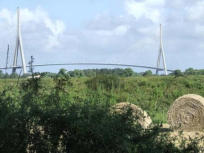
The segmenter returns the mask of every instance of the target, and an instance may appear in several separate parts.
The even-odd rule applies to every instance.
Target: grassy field
[[[200,139],[193,140],[187,145],[185,139],[180,146],[175,146],[175,139],[170,137],[159,124],[155,124],[147,130],[142,129],[140,125],[134,122],[138,118],[128,111],[124,114],[110,113],[110,107],[116,103],[128,101],[137,105],[146,111],[151,117],[154,123],[167,122],[167,111],[176,98],[185,94],[193,93],[204,96],[204,76],[190,76],[180,77],[166,76],[134,77],[123,77],[99,75],[93,78],[70,78],[67,74],[49,78],[24,79],[16,80],[14,79],[0,80],[0,152],[24,153],[28,152],[43,152],[41,153],[53,152],[66,153],[64,152],[77,153],[144,153],[167,153],[172,152],[176,153],[191,152],[199,152],[199,147]]]
[[[121,78],[118,86],[109,90],[103,87],[104,86],[100,87],[100,83],[97,84],[97,90],[93,90],[90,93],[90,87],[88,90],[85,84],[87,79],[73,79],[74,87],[73,91],[76,91],[78,98],[82,98],[88,96],[87,94],[90,94],[90,97],[95,97],[95,95],[99,95],[95,100],[100,101],[101,98],[108,100],[111,104],[115,104],[115,103],[127,101],[135,104],[139,106],[146,111],[150,115],[154,122],[166,122],[167,116],[166,116],[170,105],[173,103],[176,98],[185,94],[198,94],[204,97],[204,76],[199,76],[177,77],[179,78],[171,77],[164,77],[143,77]]]
[[[65,90],[67,94],[65,98],[69,100],[69,102],[74,103],[83,103],[87,102],[92,103],[107,103],[111,105],[120,102],[124,102],[128,101],[139,106],[143,109],[148,112],[152,119],[154,123],[165,122],[167,121],[167,113],[169,106],[173,103],[176,98],[185,94],[198,94],[204,97],[204,76],[187,76],[183,77],[163,76],[151,76],[149,77],[126,77],[122,78],[114,77],[108,77],[104,79],[103,77],[89,78],[84,77],[80,78],[71,78],[69,85],[65,85]],[[6,88],[12,87],[11,94],[20,96],[18,92],[15,92],[19,87],[24,80],[19,81],[10,79],[6,80],[0,80],[0,91]],[[39,87],[40,92],[44,94],[52,92],[55,85],[54,79],[49,78],[44,78],[40,80]]]

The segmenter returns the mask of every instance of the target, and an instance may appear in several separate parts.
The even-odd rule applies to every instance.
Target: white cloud
[[[13,22],[13,18],[11,17],[13,17],[10,11],[6,9],[2,9],[0,12],[0,18],[6,21],[10,24],[14,23]]]
[[[202,21],[204,20],[202,20],[204,16],[204,11],[203,13],[204,7],[204,1],[198,1],[196,2],[192,5],[186,7],[186,8],[188,15],[189,19],[196,22]]]
[[[162,19],[161,12],[162,6],[164,6],[165,2],[164,0],[143,0],[139,1],[131,0],[126,0],[125,3],[127,12],[131,15],[132,15],[137,19],[142,18],[146,18],[151,20],[152,22],[157,23],[161,22],[161,17]]]
[[[126,34],[129,28],[127,25],[120,25],[114,28],[115,29],[107,30],[103,30],[105,29],[99,30],[100,29],[96,30],[95,29],[96,34],[100,35],[101,36],[115,36],[113,35],[117,36],[121,36]]]
[[[177,68],[182,69],[192,67],[202,68],[204,55],[203,49],[204,31],[204,13],[201,12],[204,8],[204,2],[198,0],[194,1],[190,0],[188,2],[181,0],[178,4],[177,0],[168,1],[166,0],[125,0],[124,7],[126,11],[125,13],[118,16],[113,16],[109,14],[99,15],[95,18],[89,21],[87,21],[83,28],[77,30],[67,29],[63,21],[50,18],[48,14],[41,8],[37,8],[33,10],[25,9],[21,9],[22,32],[22,36],[25,49],[25,53],[28,57],[32,55],[38,60],[37,63],[78,62],[111,62],[155,66],[158,53],[159,41],[159,26],[160,22],[163,23],[164,31],[163,30],[164,45],[167,63],[168,68],[177,69]],[[5,46],[8,42],[12,44],[14,49],[15,45],[16,23],[16,14],[7,9],[2,9],[0,12],[0,38],[2,41],[0,42],[0,51],[5,50],[1,46]]]
[[[115,34],[118,35],[122,35],[126,34],[129,28],[127,25],[121,25],[117,27],[116,27],[114,31]]]
[[[48,50],[52,50],[54,48],[59,46],[60,45],[60,41],[59,38],[65,31],[65,25],[62,21],[58,20],[53,20],[49,17],[45,11],[39,8],[36,8],[36,9],[32,11],[28,9],[24,8],[26,9],[21,9],[20,14],[20,18],[23,32],[24,30],[28,33],[23,33],[24,36],[27,37],[26,35],[34,35],[36,34],[31,32],[38,32],[38,35],[41,40],[41,41],[46,42],[44,48]],[[10,11],[7,9],[2,9],[0,12],[0,19],[1,19],[5,20],[1,22],[1,25],[5,25],[6,27],[7,23],[15,34],[14,30],[15,32],[16,30],[16,13],[14,13]],[[42,29],[44,29],[43,31],[39,31]],[[42,40],[43,38],[47,40]],[[3,22],[6,21],[8,22]],[[36,40],[31,40],[34,41]],[[37,39],[36,42],[38,41]],[[29,31],[30,29],[30,33]]]

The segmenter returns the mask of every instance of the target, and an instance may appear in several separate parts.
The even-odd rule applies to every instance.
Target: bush
[[[97,75],[97,76],[87,81],[86,80],[86,84],[88,87],[89,88],[94,90],[101,89],[109,90],[119,88],[123,85],[122,81],[119,77],[111,75]]]
[[[150,70],[146,71],[143,73],[143,76],[151,76],[152,75],[152,71]]]
[[[61,153],[108,153],[155,153],[159,152],[164,153],[172,152],[176,153],[189,152],[198,152],[197,143],[199,142],[193,142],[189,145],[185,145],[180,148],[175,147],[167,135],[158,136],[162,134],[162,130],[159,125],[148,130],[144,130],[138,125],[133,123],[135,119],[131,114],[130,110],[123,114],[116,114],[110,113],[109,104],[105,102],[97,103],[99,102],[91,103],[88,98],[83,104],[79,102],[71,103],[69,98],[64,98],[68,91],[63,89],[68,86],[63,81],[69,82],[70,81],[68,77],[60,76],[55,81],[55,86],[50,93],[48,93],[42,89],[43,87],[40,79],[31,79],[24,82],[19,90],[13,87],[3,90],[0,94],[0,152],[10,152],[15,153],[36,152],[45,153],[49,152],[54,153],[56,152]],[[107,77],[107,80],[112,82],[114,79]],[[15,93],[15,96],[10,92]],[[102,79],[104,84],[105,81]]]
[[[180,71],[182,70],[175,70],[173,73],[173,74],[175,77],[179,77],[184,76],[183,72]]]

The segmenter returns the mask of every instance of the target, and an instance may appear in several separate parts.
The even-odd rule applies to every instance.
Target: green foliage
[[[115,69],[95,69],[79,70],[69,71],[68,74],[72,77],[80,77],[84,76],[91,77],[95,77],[97,75],[112,75],[124,77],[129,77],[137,74],[130,68],[122,69],[117,68]]]
[[[43,77],[47,77],[52,78],[58,75],[65,73],[71,77],[94,77],[97,75],[114,75],[119,77],[123,77],[142,76],[152,76],[153,74],[151,70],[148,70],[144,72],[137,73],[135,72],[130,68],[120,69],[122,68],[108,69],[90,69],[78,70],[78,69],[71,71],[66,71],[68,70],[61,68],[58,73],[45,72],[39,73],[40,72],[35,73],[35,75],[39,75]],[[204,75],[204,69],[196,70],[198,69],[189,68],[184,71],[186,72],[181,72],[180,70],[176,70],[172,73],[168,74],[170,75],[173,75],[177,77],[187,75]],[[12,79],[21,77],[22,78],[27,78],[31,75],[30,73],[24,74],[20,76],[16,73],[12,74],[14,73],[9,74],[7,73],[3,73],[0,69],[0,78],[4,79],[8,79],[8,78]]]
[[[56,76],[56,73],[47,72],[43,72],[39,74],[41,75],[39,76],[46,77],[50,77],[51,78]]]
[[[150,70],[146,71],[143,73],[143,76],[151,76],[152,75],[152,71]]]
[[[60,76],[66,76],[67,74],[67,70],[62,68],[63,69],[60,69],[57,75]]]
[[[193,68],[189,68],[185,70],[184,74],[189,75],[195,75],[195,72]]]
[[[120,100],[126,100],[136,104],[148,112],[153,119],[154,123],[166,120],[164,115],[173,101],[178,97],[186,93],[196,93],[204,96],[204,76],[174,77],[139,77],[121,78],[114,76],[106,76],[98,75],[93,78],[71,78],[66,72],[60,71],[57,76],[52,79],[43,77],[24,80],[21,80],[20,84],[17,88],[15,80],[8,80],[8,83],[3,84],[6,80],[0,80],[0,84],[5,88],[0,89],[0,152],[24,153],[25,152],[38,152],[47,153],[47,152],[92,153],[155,153],[159,152],[164,153],[172,152],[176,153],[189,152],[198,152],[198,144],[199,140],[194,140],[188,145],[184,142],[181,146],[175,147],[168,135],[163,132],[159,125],[143,131],[140,126],[133,123],[135,119],[131,112],[123,114],[118,114],[110,113],[110,106],[115,102],[120,102]]]
[[[2,71],[1,69],[0,72],[0,78],[3,78],[4,76],[3,72]]]
[[[16,73],[12,73],[10,76],[10,78],[18,78],[18,74]]]
[[[204,75],[204,69],[198,70],[191,68],[189,68],[185,70],[184,74],[187,75]]]
[[[97,76],[87,81],[86,83],[88,87],[89,88],[95,90],[100,89],[104,89],[109,90],[109,91],[113,89],[120,88],[121,86],[121,84],[122,80],[118,77],[114,75],[97,75]]]
[[[180,70],[176,70],[172,73],[175,77],[179,77],[184,76],[183,72]]]
[[[134,75],[134,71],[130,68],[126,68],[125,70],[124,68],[124,76],[129,77]]]

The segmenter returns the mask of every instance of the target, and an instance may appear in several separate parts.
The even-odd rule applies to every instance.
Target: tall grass
[[[161,78],[161,80],[157,78],[133,78],[123,79],[123,86],[117,85],[122,78],[107,77],[108,81],[96,81],[98,78],[80,80],[80,79],[71,80],[67,77],[60,76],[54,79],[44,80],[43,78],[26,80],[22,81],[18,88],[12,84],[7,87],[0,92],[0,152],[24,153],[25,152],[40,152],[45,153],[49,152],[54,153],[108,153],[155,153],[159,152],[163,153],[172,152],[178,153],[185,152],[198,152],[197,141],[177,148],[169,139],[168,134],[162,134],[159,125],[147,130],[143,130],[138,124],[133,123],[134,117],[130,111],[124,114],[116,114],[110,113],[109,107],[121,99],[136,103],[144,108],[154,117],[155,121],[160,121],[164,120],[163,116],[159,116],[159,112],[164,114],[166,109],[162,109],[172,103],[167,101],[172,98],[170,93],[161,92],[160,89],[166,89],[167,85],[165,80],[173,78]],[[93,87],[86,84],[87,80],[90,84],[93,80],[93,83],[98,82]],[[154,94],[150,93],[156,88],[159,90]],[[152,82],[152,80],[157,80],[157,82]],[[156,98],[157,103],[153,102]],[[160,102],[160,98],[164,100]]]

